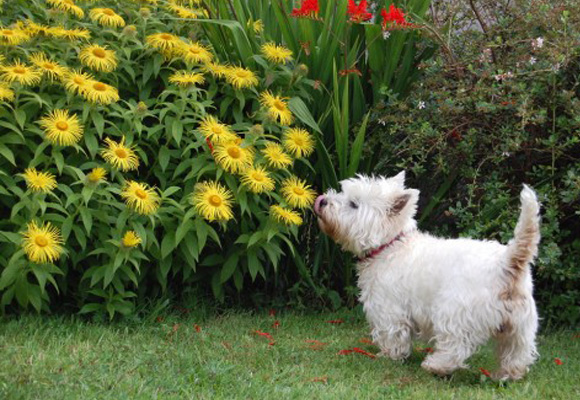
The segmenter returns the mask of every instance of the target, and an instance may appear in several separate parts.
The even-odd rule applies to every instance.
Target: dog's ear
[[[405,172],[404,170],[400,172],[395,176],[392,179],[398,184],[402,187],[404,187],[405,183]]]
[[[419,191],[415,189],[406,189],[403,193],[397,196],[389,210],[390,214],[400,214],[403,209],[410,203],[415,206],[418,200]]]
[[[412,195],[408,193],[404,193],[404,194],[397,196],[393,204],[389,210],[391,214],[399,214],[405,207],[409,201]]]

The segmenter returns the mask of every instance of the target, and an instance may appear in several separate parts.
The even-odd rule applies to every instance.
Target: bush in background
[[[401,168],[409,170],[410,184],[421,189],[422,205],[419,212],[422,228],[445,235],[462,235],[508,241],[511,237],[519,211],[518,194],[524,181],[538,191],[543,206],[542,235],[539,258],[534,268],[536,296],[543,318],[549,322],[575,324],[580,321],[580,267],[577,260],[580,255],[580,210],[578,201],[580,193],[580,94],[578,78],[580,74],[580,22],[574,1],[522,1],[507,5],[493,2],[475,2],[475,9],[468,9],[465,3],[459,4],[469,21],[459,21],[461,32],[449,32],[441,54],[436,60],[424,64],[425,78],[413,88],[408,99],[392,98],[377,108],[372,120],[373,126],[384,126],[382,134],[373,136],[369,142],[369,155],[376,154],[375,148],[382,147],[377,173],[395,174]],[[447,2],[438,14],[441,24],[446,23],[445,12],[453,12],[455,2]]]

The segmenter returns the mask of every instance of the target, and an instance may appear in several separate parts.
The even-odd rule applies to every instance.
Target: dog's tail
[[[540,207],[536,194],[529,186],[525,185],[520,195],[521,205],[521,212],[515,230],[514,239],[508,245],[508,270],[513,277],[514,281],[516,280],[533,260],[537,256],[538,246],[540,239],[540,229],[539,227],[540,219],[539,215]]]

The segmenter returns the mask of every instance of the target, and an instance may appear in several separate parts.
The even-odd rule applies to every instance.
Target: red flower
[[[359,23],[370,20],[372,18],[372,14],[367,11],[367,0],[361,0],[357,6],[354,0],[349,0],[347,11],[347,13],[350,17],[350,20],[356,23]]]
[[[398,8],[391,4],[388,13],[384,7],[381,11],[381,15],[383,19],[382,24],[383,30],[391,29],[412,28],[419,28],[419,25],[417,25],[407,22],[405,18],[405,14],[403,13],[402,9]]]
[[[563,363],[563,361],[559,358],[555,358],[554,361],[556,365],[562,365]]]
[[[342,319],[338,319],[336,320],[332,320],[326,321],[327,323],[334,324],[340,324],[344,323],[344,320]]]
[[[279,329],[280,323],[280,322],[276,320],[273,324],[272,327],[277,329],[278,327]]]
[[[319,7],[318,0],[303,0],[301,7],[298,9],[294,8],[291,14],[292,17],[313,17],[317,15],[319,11]]]
[[[491,377],[491,373],[487,370],[483,368],[479,368],[480,372],[484,375],[488,377]]]
[[[201,327],[199,325],[195,324],[194,323],[194,328],[196,331],[197,332],[201,332]]]

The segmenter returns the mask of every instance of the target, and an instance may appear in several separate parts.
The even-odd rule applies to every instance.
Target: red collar
[[[367,261],[373,258],[379,254],[384,250],[388,248],[394,244],[395,242],[399,240],[405,236],[404,232],[402,232],[394,238],[389,242],[382,245],[372,250],[367,254],[363,257],[358,258],[358,263]]]

